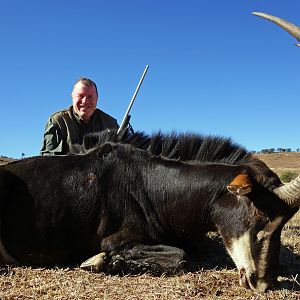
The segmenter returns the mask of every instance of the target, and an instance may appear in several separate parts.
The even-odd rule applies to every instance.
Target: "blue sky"
[[[300,148],[300,97],[299,93],[300,75],[300,48],[293,46],[295,39],[275,25],[250,14],[254,11],[265,12],[282,17],[300,26],[300,0],[243,0],[204,0],[167,0],[157,1],[135,0],[98,0],[84,1],[74,0],[58,1],[11,0],[2,2],[0,13],[0,34],[1,38],[0,57],[1,113],[0,124],[0,155],[18,158],[24,153],[28,156],[38,155],[47,118],[52,113],[67,107],[71,104],[70,94],[74,81],[81,76],[90,77],[97,83],[100,94],[98,107],[114,116],[120,124],[144,68],[149,63],[149,70],[131,112],[131,123],[134,129],[150,133],[160,130],[164,132],[177,131],[226,136],[250,150],[260,150],[266,148]]]

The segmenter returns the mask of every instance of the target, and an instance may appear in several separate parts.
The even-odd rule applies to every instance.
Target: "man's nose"
[[[82,102],[85,103],[89,100],[88,96],[84,96],[82,99]]]

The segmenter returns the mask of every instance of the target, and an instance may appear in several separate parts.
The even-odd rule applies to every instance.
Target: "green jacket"
[[[96,109],[88,124],[86,124],[74,113],[72,105],[70,108],[57,112],[50,116],[47,122],[40,154],[43,155],[66,155],[72,147],[72,145],[78,144],[81,145],[83,141],[83,136],[88,133],[98,132],[108,128],[118,128],[117,120],[99,109]]]

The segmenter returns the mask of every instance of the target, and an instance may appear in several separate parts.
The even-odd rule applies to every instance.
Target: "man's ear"
[[[227,186],[227,190],[233,194],[242,196],[247,194],[251,192],[252,190],[252,185],[250,177],[247,173],[244,173],[237,175],[232,182],[228,185]]]

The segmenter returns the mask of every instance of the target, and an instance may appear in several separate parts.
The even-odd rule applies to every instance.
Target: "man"
[[[91,80],[87,78],[80,78],[75,84],[71,95],[72,97],[72,106],[68,109],[57,112],[50,116],[47,122],[44,134],[43,142],[41,151],[41,155],[63,155],[68,154],[73,145],[77,144],[81,145],[83,141],[83,137],[86,133],[97,132],[109,128],[119,128],[116,119],[96,108],[98,97],[97,85]]]

